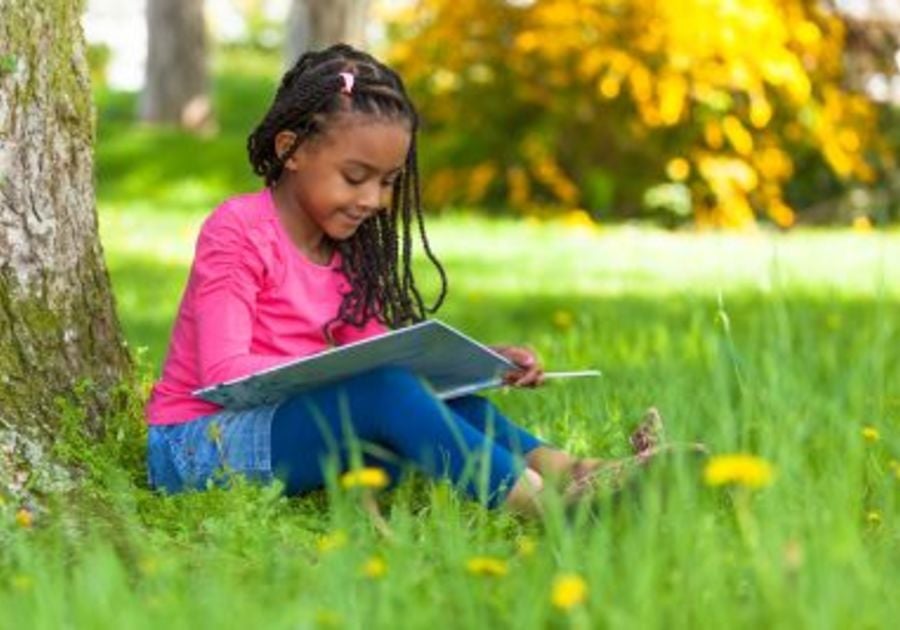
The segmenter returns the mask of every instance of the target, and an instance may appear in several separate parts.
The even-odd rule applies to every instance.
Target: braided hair
[[[342,43],[323,50],[304,53],[283,77],[272,104],[262,121],[248,138],[247,149],[254,172],[264,178],[267,186],[274,186],[283,173],[285,162],[303,142],[323,133],[336,114],[353,112],[410,122],[411,142],[403,170],[393,184],[390,212],[377,212],[363,222],[349,239],[329,242],[339,253],[341,262],[339,270],[347,279],[350,288],[344,293],[337,315],[324,326],[325,337],[332,340],[331,327],[341,322],[362,328],[372,318],[394,329],[422,320],[439,308],[447,292],[446,273],[430,248],[423,222],[416,142],[418,115],[399,76],[394,71],[367,54]],[[415,284],[411,268],[414,222],[427,256],[439,273],[441,284],[439,295],[432,305],[426,306]],[[280,155],[276,154],[275,137],[284,130],[295,132],[295,140],[288,150]],[[354,74],[354,83],[349,95],[341,93],[344,83],[341,72]]]

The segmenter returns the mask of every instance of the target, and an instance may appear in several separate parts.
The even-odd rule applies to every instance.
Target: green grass
[[[899,480],[889,462],[900,459],[900,326],[898,320],[900,234],[833,231],[736,235],[673,233],[614,226],[590,234],[552,223],[535,225],[451,213],[431,222],[432,243],[449,270],[451,292],[441,317],[488,342],[529,342],[552,369],[600,368],[603,378],[492,395],[505,411],[544,438],[581,454],[624,455],[627,433],[650,403],[660,406],[673,439],[703,439],[715,452],[747,452],[766,458],[777,470],[772,486],[754,492],[706,487],[698,465],[680,459],[652,471],[627,500],[567,519],[557,505],[543,524],[527,522],[468,503],[443,484],[417,479],[382,497],[394,539],[381,538],[350,494],[335,490],[297,499],[283,499],[272,489],[246,487],[164,498],[145,489],[139,403],[115,417],[107,440],[89,444],[79,434],[77,409],[71,410],[60,439],[61,450],[86,462],[90,473],[86,486],[66,496],[50,497],[31,528],[17,527],[11,502],[0,507],[0,627],[415,627],[891,627],[900,613]],[[223,122],[223,138],[201,140],[131,127],[108,112],[128,109],[128,99],[108,94],[98,149],[100,228],[121,318],[130,346],[141,349],[144,378],[155,378],[190,263],[193,240],[203,216],[224,196],[255,185],[243,169],[237,121]],[[588,584],[588,600],[565,613],[549,601],[553,579],[565,571],[579,574]],[[505,577],[472,575],[466,560],[486,554],[508,563]],[[360,575],[360,565],[373,555],[384,559],[388,572],[377,580]],[[345,545],[325,550],[320,537],[345,533]],[[434,292],[433,274],[418,262],[426,293]],[[881,439],[868,443],[861,435],[864,427],[876,427]],[[522,536],[535,543],[533,554],[520,553]],[[210,164],[196,157],[208,148]]]

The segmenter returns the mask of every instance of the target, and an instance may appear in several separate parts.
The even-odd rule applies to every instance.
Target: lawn
[[[9,506],[1,506],[0,545],[0,627],[58,628],[337,627],[890,627],[900,615],[900,375],[898,322],[900,234],[887,232],[813,231],[735,234],[665,232],[638,226],[599,226],[480,217],[456,210],[431,218],[428,234],[450,277],[450,295],[439,316],[486,342],[525,342],[536,348],[550,369],[600,368],[601,378],[491,395],[502,409],[548,441],[584,454],[626,455],[626,436],[648,405],[660,407],[672,440],[704,440],[715,453],[748,453],[768,461],[775,473],[761,488],[709,486],[699,462],[679,457],[651,469],[624,499],[569,513],[551,504],[545,522],[530,522],[470,504],[446,485],[415,478],[380,498],[393,536],[379,535],[352,492],[338,489],[286,500],[275,489],[246,486],[166,498],[147,491],[141,460],[139,405],[110,421],[117,430],[101,444],[87,444],[69,429],[62,439],[87,458],[91,475],[84,489],[49,500],[31,524],[15,521]],[[256,186],[243,162],[241,121],[222,120],[222,135],[202,140],[132,127],[124,122],[130,99],[105,94],[99,133],[98,184],[100,230],[124,330],[146,382],[156,377],[190,263],[193,241],[204,215],[227,194]],[[434,294],[434,274],[418,261],[424,294]]]

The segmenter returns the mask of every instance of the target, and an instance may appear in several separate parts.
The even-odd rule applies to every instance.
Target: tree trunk
[[[309,50],[316,50],[341,42],[360,47],[365,45],[365,28],[368,15],[369,0],[292,0],[288,18],[285,50],[286,64],[290,68],[301,54]]]
[[[130,371],[130,359],[122,339],[99,240],[93,190],[93,113],[83,35],[80,24],[80,3],[69,0],[0,0],[0,479],[17,443],[48,443],[58,431],[60,412],[58,398],[69,399],[87,412],[88,429],[98,430],[102,414],[107,411],[112,390]]]
[[[201,129],[212,125],[212,115],[207,67],[206,40],[203,12],[203,0],[148,0],[146,8],[148,31],[148,48],[145,85],[141,100],[141,119],[146,122],[176,124],[188,129]]]

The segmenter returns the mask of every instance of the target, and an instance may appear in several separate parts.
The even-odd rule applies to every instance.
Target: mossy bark
[[[0,432],[48,444],[57,432],[61,399],[73,401],[87,410],[85,431],[100,431],[100,418],[108,411],[113,391],[131,371],[131,362],[120,331],[98,234],[93,185],[93,149],[94,123],[84,39],[80,24],[82,3],[69,0],[0,0]]]

